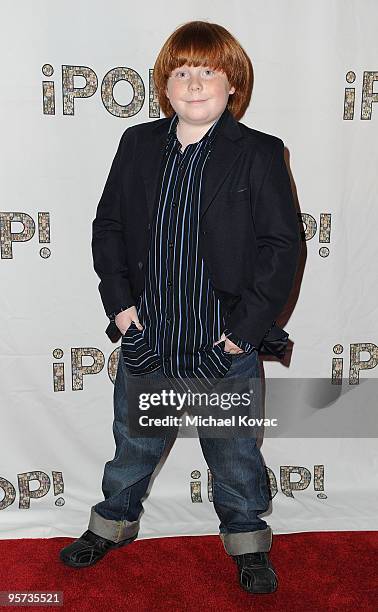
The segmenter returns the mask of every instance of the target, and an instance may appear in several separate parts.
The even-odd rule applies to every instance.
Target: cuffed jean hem
[[[272,531],[269,526],[265,529],[248,532],[243,532],[223,534],[219,534],[222,540],[226,552],[231,556],[257,552],[269,552],[272,542]]]
[[[127,539],[133,538],[139,532],[139,521],[133,521],[131,522],[126,520],[118,521],[106,519],[97,513],[92,506],[91,510],[90,519],[88,526],[88,529],[97,535],[117,543]]]

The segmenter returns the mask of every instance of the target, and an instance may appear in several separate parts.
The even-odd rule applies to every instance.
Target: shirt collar
[[[226,113],[228,112],[226,107],[222,114],[218,118],[212,125],[204,135],[196,144],[203,141],[207,140],[210,142],[214,139],[220,124]],[[177,139],[177,131],[176,131],[179,118],[178,117],[177,113],[175,113],[171,120],[169,127],[167,138],[167,142],[170,142],[172,140]]]

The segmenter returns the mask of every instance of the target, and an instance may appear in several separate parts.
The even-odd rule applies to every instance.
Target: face
[[[194,125],[205,125],[216,120],[223,112],[227,104],[229,95],[235,93],[235,88],[230,86],[228,79],[225,73],[221,71],[212,69],[206,66],[188,66],[187,64],[173,70],[168,80],[165,92],[170,101],[171,105],[182,121]]]

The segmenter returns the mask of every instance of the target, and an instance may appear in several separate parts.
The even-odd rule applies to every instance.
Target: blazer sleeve
[[[266,173],[258,194],[253,212],[257,249],[257,259],[255,265],[255,275],[242,291],[241,298],[226,320],[226,326],[235,336],[247,340],[259,348],[265,335],[287,302],[294,280],[299,260],[301,245],[300,227],[291,189],[290,181],[284,158],[284,145],[282,140],[277,138]]]
[[[92,223],[92,239],[91,243],[94,269],[100,280],[98,287],[106,314],[110,317],[113,313],[129,307],[135,303],[130,286],[128,276],[128,267],[126,259],[126,251],[123,236],[123,228],[121,212],[123,195],[121,177],[121,173],[127,160],[131,161],[133,154],[130,128],[127,128],[121,138],[114,158],[97,209],[95,218]]]

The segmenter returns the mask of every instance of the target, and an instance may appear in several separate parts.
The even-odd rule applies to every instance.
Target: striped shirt
[[[198,142],[187,145],[182,153],[176,131],[178,117],[176,113],[171,121],[166,141],[155,218],[151,228],[151,241],[147,261],[144,287],[136,306],[139,320],[144,328],[140,331],[133,322],[122,337],[121,348],[125,364],[133,375],[147,374],[161,367],[165,376],[174,378],[193,377],[209,379],[223,377],[232,365],[232,355],[224,351],[224,341],[213,346],[223,333],[248,354],[256,349],[251,344],[236,337],[225,327],[221,315],[220,302],[214,292],[205,263],[198,251],[201,188],[206,165],[223,113]]]

